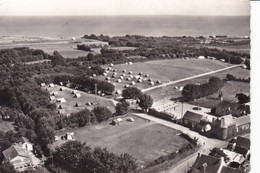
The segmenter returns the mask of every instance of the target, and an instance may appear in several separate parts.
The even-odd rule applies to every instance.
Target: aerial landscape
[[[203,7],[204,0],[194,0],[188,12],[184,10],[176,14],[171,11],[184,7],[177,0],[167,1],[163,5],[153,0],[145,1],[152,9],[137,7],[133,14],[131,8],[137,1],[121,3],[111,0],[109,8],[115,10],[116,14],[104,9],[108,2],[100,3],[89,2],[76,9],[75,2],[68,0],[56,11],[57,0],[52,2],[37,0],[37,3],[31,1],[26,3],[28,8],[18,8],[18,3],[7,4],[4,12],[0,13],[0,42],[0,173],[15,173],[19,172],[34,173],[249,173],[251,169],[250,134],[251,128],[250,89],[251,75],[250,56],[250,25],[249,2],[231,0],[230,4],[223,1],[213,1]],[[49,12],[42,11],[40,6],[50,8]],[[165,14],[157,11],[165,8]],[[219,11],[214,8],[219,2]],[[32,4],[40,11],[34,11]],[[199,10],[192,9],[196,6]]]

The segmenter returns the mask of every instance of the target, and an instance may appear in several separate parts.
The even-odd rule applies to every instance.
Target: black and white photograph
[[[0,0],[0,173],[213,173],[251,173],[253,166],[251,156],[257,153],[251,148],[252,138],[252,123],[258,121],[252,119],[256,112],[252,110],[251,98],[257,97],[251,91],[251,67],[252,47],[252,31],[251,6],[253,2],[246,0],[95,0]]]

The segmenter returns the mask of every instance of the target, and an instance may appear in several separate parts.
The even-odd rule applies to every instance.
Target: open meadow
[[[101,123],[97,125],[89,126],[72,130],[69,132],[74,132],[75,136],[75,139],[80,141],[85,142],[92,147],[107,147],[111,151],[117,154],[128,153],[137,159],[138,165],[140,166],[154,160],[162,155],[166,155],[179,149],[184,145],[188,143],[188,141],[178,135],[178,131],[163,126],[135,116],[130,114],[122,117],[123,122],[118,125],[110,125],[108,121]],[[65,141],[56,141],[52,146],[58,146]],[[135,122],[129,122],[125,120],[129,117],[134,118]],[[59,134],[63,134],[63,132]]]
[[[185,60],[181,59],[173,59],[171,60],[158,60],[143,62],[133,63],[132,65],[126,64],[117,64],[110,68],[114,69],[107,71],[107,76],[98,76],[97,79],[104,80],[108,77],[111,82],[116,86],[116,90],[122,90],[125,85],[131,85],[131,82],[135,82],[135,86],[141,89],[151,87],[151,81],[153,81],[154,85],[158,85],[157,80],[159,83],[163,83],[180,79],[216,70],[230,66],[230,64],[215,60],[201,59],[189,59]],[[138,74],[141,73],[142,81],[138,83]],[[116,70],[117,75],[113,77],[113,70]],[[129,81],[128,79],[132,74],[132,77]],[[108,68],[108,66],[103,66],[104,68]],[[122,79],[119,78],[124,75]],[[122,81],[118,82],[118,80],[119,79]],[[125,70],[125,72],[122,71]]]
[[[96,96],[93,94],[88,94],[88,93],[72,89],[62,86],[54,85],[53,87],[45,86],[44,89],[48,88],[47,89],[53,99],[53,100],[50,101],[56,103],[58,111],[62,114],[67,115],[81,110],[87,108],[90,110],[94,108],[96,106],[105,106],[109,108],[113,113],[115,112],[114,105],[113,101],[105,98],[104,97]],[[60,98],[64,98],[67,102],[59,102],[56,100]],[[79,93],[80,97],[76,97],[76,93]],[[62,88],[62,91],[59,89]],[[71,92],[75,92],[74,94]],[[91,105],[88,103],[92,103]]]

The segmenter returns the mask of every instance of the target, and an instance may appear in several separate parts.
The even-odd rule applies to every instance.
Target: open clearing
[[[72,130],[75,134],[75,139],[80,141],[85,142],[92,147],[107,147],[111,151],[117,154],[128,153],[137,159],[138,165],[140,166],[154,160],[159,157],[170,153],[176,151],[182,147],[183,145],[188,143],[188,141],[181,137],[177,135],[177,131],[155,123],[143,119],[130,114],[122,117],[123,121],[122,124],[116,125],[117,126],[110,125],[108,121],[97,125],[91,126],[87,126],[83,128]],[[129,116],[133,117],[135,121],[131,122],[125,121]],[[65,141],[58,141],[53,144],[56,146]]]
[[[132,65],[122,64],[114,65],[112,68],[116,70],[118,74],[115,78],[110,77],[114,73],[110,71],[107,76],[111,78],[111,82],[115,84],[117,90],[121,90],[126,84],[130,84],[131,81],[136,81],[136,86],[142,89],[150,87],[148,79],[153,79],[151,80],[155,82],[159,80],[159,81],[163,83],[180,79],[216,70],[230,66],[230,64],[215,60],[201,59],[203,60],[193,59],[186,60],[178,59],[174,59],[170,60],[159,60],[144,62],[133,63]],[[134,77],[140,73],[142,73],[144,80],[142,83],[137,83],[137,78],[129,81],[125,80],[129,77],[128,71],[132,71]],[[123,74],[121,71],[126,70],[125,76],[121,83],[117,82],[118,77]],[[98,79],[105,80],[105,76],[100,76]],[[145,73],[149,75],[149,77],[144,77]],[[106,67],[108,66],[104,66],[104,68]]]
[[[10,130],[14,130],[14,127],[13,122],[4,121],[0,119],[0,131],[5,132]]]
[[[167,98],[168,99],[181,97],[182,95],[180,90],[176,89],[175,90],[175,86],[181,87],[179,86],[184,86],[187,84],[206,83],[212,77],[218,77],[222,79],[224,79],[225,78],[227,74],[231,74],[238,78],[246,78],[250,77],[250,70],[244,69],[240,67],[236,68],[235,68],[220,72],[205,76],[198,78],[193,79],[178,83],[174,85],[170,85],[165,87],[158,88],[147,92],[147,94],[151,95],[155,101]],[[225,92],[224,98],[227,97],[227,99],[230,99],[230,97],[234,97],[234,92],[236,92],[240,90],[243,92],[243,91],[248,92],[248,91],[250,88],[250,84],[248,83],[243,83],[241,86],[240,83],[242,82],[235,82],[233,87],[237,89],[233,90],[231,88],[231,92]]]
[[[241,53],[245,53],[250,54],[250,45],[241,45],[225,46],[220,46],[206,45],[202,45],[205,47],[212,48],[216,48],[222,50],[232,51]]]
[[[62,86],[54,85],[54,87],[49,87],[47,86],[43,88],[46,89],[46,87],[51,95],[54,93],[55,97],[55,99],[51,101],[56,102],[57,108],[60,112],[62,114],[66,115],[70,114],[74,112],[77,112],[83,109],[87,108],[90,110],[94,108],[92,107],[99,106],[105,106],[109,108],[113,113],[115,112],[114,107],[115,106],[113,102],[110,100],[103,97],[97,96],[80,91],[72,89]],[[57,98],[63,98],[67,101],[63,103],[59,102],[56,101]],[[76,91],[75,92],[80,94],[80,97],[78,98],[75,97],[75,94],[72,94],[72,91]],[[88,102],[93,103],[95,103],[92,105],[87,105]],[[60,92],[60,88],[63,88],[62,92],[61,90]],[[76,104],[77,102],[78,106],[76,108]],[[59,109],[59,107],[60,105],[62,109]]]

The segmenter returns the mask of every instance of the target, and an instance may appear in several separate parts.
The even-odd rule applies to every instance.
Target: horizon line
[[[117,14],[99,15],[94,15],[88,14],[90,15],[0,15],[0,17],[96,17],[100,16],[105,17],[118,16],[116,17],[125,16],[197,16],[201,17],[205,16],[214,17],[251,17],[251,15],[250,14],[246,15],[200,15],[182,14],[125,14],[121,15]]]

